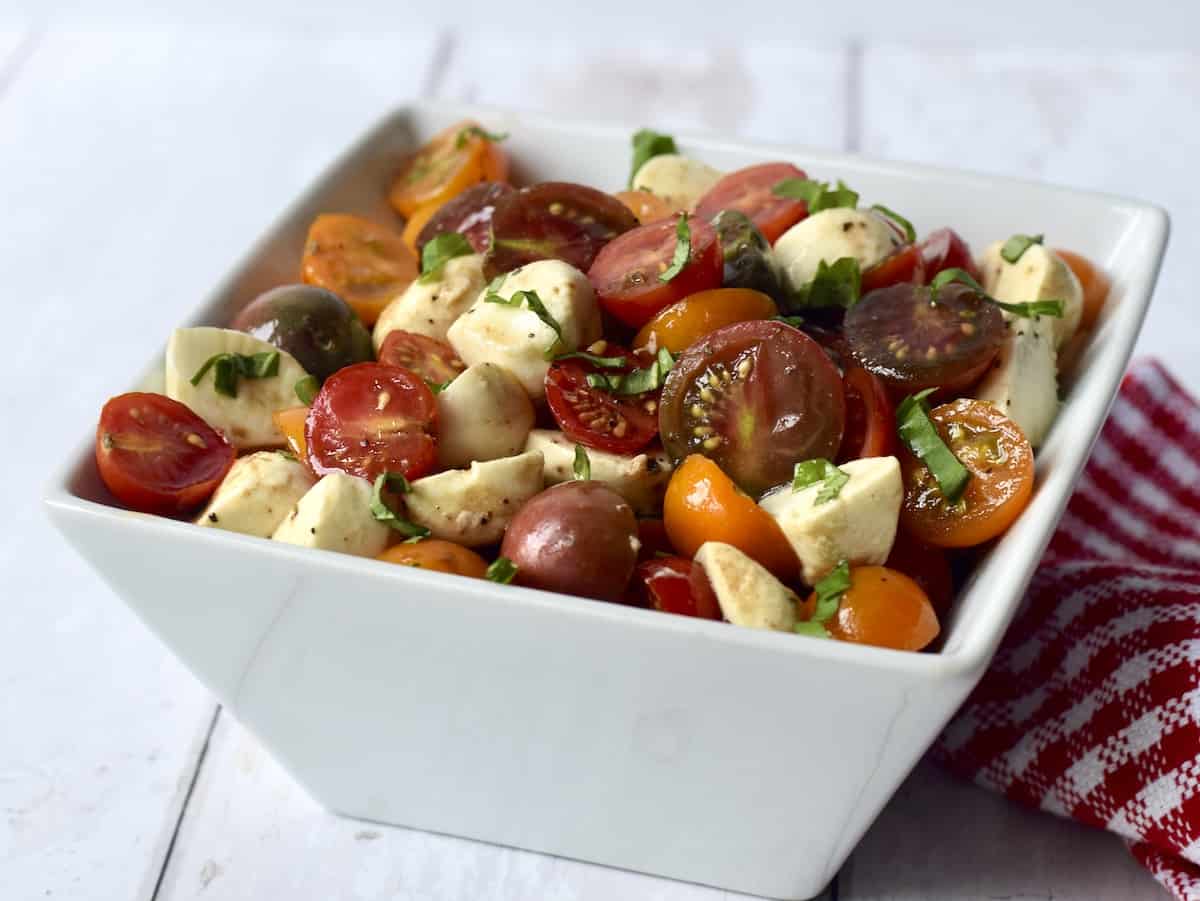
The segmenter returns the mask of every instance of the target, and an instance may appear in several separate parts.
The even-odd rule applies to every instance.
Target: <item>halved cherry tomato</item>
[[[308,232],[301,267],[302,281],[330,290],[348,303],[367,326],[374,323],[384,307],[416,278],[419,268],[416,254],[393,229],[361,217],[347,214],[322,214],[315,219]]]
[[[684,460],[672,475],[664,498],[664,524],[672,545],[683,555],[692,558],[704,542],[717,541],[733,545],[785,581],[793,580],[798,576],[799,564],[794,552],[775,519],[739,489],[714,461],[700,455],[691,455]]]
[[[690,578],[694,565],[690,559],[674,556],[649,560],[639,564],[634,573],[633,581],[635,602],[642,606],[674,614],[717,620],[721,618],[721,612],[713,594],[697,596],[692,593]]]
[[[793,225],[807,217],[807,207],[804,202],[774,195],[773,190],[779,182],[795,178],[803,179],[807,177],[804,171],[789,163],[778,162],[754,165],[723,176],[696,204],[696,217],[710,222],[722,210],[734,209],[748,216],[771,245]]]
[[[485,274],[489,279],[539,259],[560,259],[586,273],[602,248],[615,237],[637,226],[637,220],[627,208],[612,196],[583,185],[560,182],[546,182],[522,189],[497,200],[491,223],[492,240],[485,259]]]
[[[659,277],[671,266],[677,245],[677,218],[671,218],[638,227],[613,240],[601,250],[588,272],[588,277],[603,307],[623,324],[639,328],[666,307],[694,293],[719,287],[723,270],[721,250],[715,231],[707,222],[696,218],[689,218],[690,250],[688,261],[680,272],[664,283]]]
[[[881,566],[850,567],[850,586],[844,594],[834,617],[825,623],[832,637],[839,640],[899,650],[918,651],[929,645],[941,631],[938,618],[929,599],[919,585],[903,573]],[[816,604],[815,592],[805,602],[801,611],[801,619],[809,619]]]
[[[790,479],[796,462],[815,457],[833,458],[840,444],[844,428],[845,408],[841,376],[822,348],[798,329],[778,321],[749,321],[726,326],[702,338],[680,356],[665,381],[660,409],[660,428],[665,449],[676,461],[694,453],[711,457],[744,490],[756,496]]]
[[[889,555],[884,565],[907,575],[919,585],[929,598],[940,619],[949,612],[954,596],[954,588],[952,571],[945,551],[923,543],[911,536],[901,527],[897,532]]]
[[[288,448],[299,460],[307,462],[307,444],[305,436],[305,425],[309,410],[308,406],[301,405],[273,411],[272,418],[275,426],[285,438]]]
[[[465,370],[466,366],[452,347],[446,342],[424,335],[397,329],[388,333],[379,351],[378,362],[385,365],[402,367],[416,373],[430,385],[442,385],[454,379]]]
[[[861,291],[863,295],[878,289],[904,283],[925,284],[925,274],[921,250],[917,245],[909,244],[900,248],[881,261],[863,271],[861,278]]]
[[[436,539],[427,539],[414,543],[403,542],[386,549],[376,559],[401,565],[467,577],[484,578],[489,565],[482,557],[467,548],[452,542]]]
[[[186,512],[199,506],[214,492],[235,461],[236,451],[223,436],[183,404],[159,394],[134,392],[113,397],[102,408],[96,432],[95,456],[100,477],[117,500],[130,509],[148,513],[173,514]]]
[[[646,190],[626,190],[613,195],[632,212],[641,224],[645,224],[673,216],[680,211],[677,207],[670,203],[666,199]]]
[[[638,519],[638,538],[640,545],[638,553],[638,561],[643,562],[657,557],[661,555],[675,555],[675,550],[671,545],[662,519],[650,518]]]
[[[909,453],[901,453],[901,463],[905,492],[901,515],[902,525],[918,540],[939,547],[968,547],[980,544],[1002,534],[1025,508],[1032,494],[1034,482],[1034,460],[1032,448],[1018,426],[991,403],[964,398],[933,408],[931,417],[946,444],[971,474],[962,497],[954,504],[949,504],[927,468]]]
[[[451,232],[463,234],[477,253],[486,253],[489,244],[491,223],[495,208],[500,199],[515,192],[506,182],[482,182],[467,189],[457,196],[434,210],[426,219],[415,239],[415,247],[419,253],[424,245],[440,234]]]
[[[309,466],[318,476],[338,470],[372,480],[384,472],[399,473],[411,479],[427,474],[436,464],[435,440],[437,408],[434,396],[419,375],[406,369],[374,363],[360,363],[342,369],[330,376],[314,399],[306,421],[306,436]]]
[[[1078,331],[1088,331],[1094,326],[1103,307],[1111,288],[1111,280],[1103,271],[1087,258],[1077,253],[1062,249],[1053,250],[1071,269],[1079,280],[1083,291],[1083,308]]]
[[[765,294],[755,290],[736,288],[718,288],[693,294],[660,311],[656,316],[642,327],[634,341],[634,347],[648,347],[652,341],[655,348],[665,347],[673,354],[680,354],[698,339],[726,325],[747,320],[769,319],[778,315],[778,310],[773,300]]]
[[[930,280],[940,272],[952,268],[960,268],[965,270],[978,280],[980,276],[969,247],[963,238],[951,228],[943,228],[930,233],[918,246],[921,253],[925,279]]]
[[[839,462],[863,458],[891,456],[896,453],[897,445],[895,416],[887,391],[881,380],[863,368],[855,366],[847,369],[843,375],[843,385],[846,403],[846,425],[837,458]]]
[[[392,206],[401,216],[408,217],[421,206],[443,203],[479,181],[506,181],[508,172],[508,159],[499,145],[485,137],[477,123],[467,120],[450,127],[436,136],[401,167],[392,184],[388,198]]]
[[[646,446],[658,433],[658,400],[656,392],[636,395],[616,395],[609,391],[587,385],[587,374],[601,372],[610,373],[628,371],[638,367],[637,357],[627,354],[620,348],[610,345],[605,349],[605,357],[626,356],[629,362],[623,369],[602,369],[583,359],[559,359],[552,364],[545,379],[547,405],[560,429],[572,440],[586,446],[618,454],[632,454]]]
[[[845,314],[844,335],[853,357],[898,393],[911,393],[929,387],[939,387],[943,393],[952,393],[968,387],[981,377],[1000,349],[1006,333],[1003,316],[998,307],[984,300],[968,286],[953,284],[939,290],[936,304],[930,302],[930,289],[902,283],[867,294]]]
[[[428,222],[438,211],[444,205],[437,203],[431,203],[417,208],[407,219],[401,235],[403,242],[420,258],[421,248],[418,242],[418,237]]]

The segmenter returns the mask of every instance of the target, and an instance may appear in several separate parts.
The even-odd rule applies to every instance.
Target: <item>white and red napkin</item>
[[[1178,899],[1200,899],[1200,407],[1156,361],[1143,361],[1130,369],[1086,468],[1018,614],[987,674],[934,746],[934,758],[952,770],[1016,801],[1119,834],[1150,873]]]

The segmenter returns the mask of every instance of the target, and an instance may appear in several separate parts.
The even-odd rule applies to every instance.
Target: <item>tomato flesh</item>
[[[678,242],[676,217],[637,227],[616,238],[600,251],[587,274],[604,309],[630,328],[640,328],[663,309],[694,293],[720,287],[724,263],[714,227],[696,216],[687,220],[690,231],[690,250],[687,264],[669,281],[661,281],[660,276],[671,266]]]
[[[307,236],[301,267],[302,281],[331,291],[349,304],[368,327],[377,320],[384,307],[416,278],[419,267],[415,253],[393,229],[358,216],[346,214],[322,214],[313,221]]]
[[[771,245],[792,226],[808,216],[805,202],[775,195],[772,190],[779,182],[796,178],[803,179],[807,177],[804,171],[789,163],[778,162],[757,165],[738,170],[723,177],[697,202],[696,217],[710,222],[719,212],[730,209],[739,211],[748,217]]]
[[[693,294],[664,309],[642,327],[634,340],[634,347],[665,347],[673,354],[680,354],[698,339],[722,326],[746,320],[771,318],[779,314],[773,299],[757,290],[738,288],[719,288]]]
[[[693,593],[691,586],[691,576],[694,565],[692,561],[685,558],[672,556],[649,560],[639,564],[634,574],[635,598],[639,605],[674,614],[716,620],[721,619],[721,612],[712,593],[697,595]]]
[[[861,293],[864,295],[878,289],[904,283],[921,284],[925,282],[924,264],[921,250],[917,245],[909,244],[899,249],[878,263],[863,271],[861,278]]]
[[[498,201],[515,192],[511,186],[500,182],[483,182],[469,188],[436,209],[423,225],[415,238],[415,247],[419,254],[426,243],[441,234],[456,232],[462,234],[477,253],[486,253],[489,244],[491,223]]]
[[[418,374],[404,368],[373,363],[360,363],[340,370],[328,379],[314,399],[307,418],[305,432],[309,465],[318,476],[337,470],[373,481],[382,472],[399,473],[410,479],[430,473],[436,462],[436,402],[433,394]]]
[[[736,323],[714,331],[691,346],[678,360],[666,379],[660,410],[660,428],[667,451],[676,461],[694,453],[711,457],[746,493],[756,496],[790,479],[795,463],[813,457],[833,458],[841,442],[845,419],[844,394],[840,374],[821,347],[804,333],[784,323],[770,320]]]
[[[131,509],[148,513],[173,514],[188,512],[203,503],[216,489],[235,461],[236,451],[223,436],[183,404],[159,394],[135,392],[112,397],[102,408],[96,434],[95,457],[101,479],[120,503]]]
[[[965,270],[978,280],[980,276],[969,247],[963,238],[951,228],[942,228],[931,233],[918,245],[921,255],[925,279],[931,280],[942,271],[952,268],[960,268]]]
[[[378,362],[385,365],[401,367],[414,372],[431,385],[442,385],[454,379],[466,369],[465,365],[451,346],[446,342],[424,335],[397,329],[388,333],[379,351]]]
[[[624,356],[629,362],[620,369],[602,369],[583,359],[562,359],[554,361],[547,373],[545,381],[547,405],[560,429],[572,440],[587,447],[619,454],[633,454],[645,447],[658,433],[658,392],[635,395],[616,395],[606,390],[588,385],[587,374],[628,372],[639,365],[638,358],[610,345],[605,352],[607,357]]]
[[[456,124],[440,133],[404,163],[394,179],[388,197],[389,202],[402,217],[412,216],[418,208],[443,203],[479,181],[505,181],[508,174],[508,162],[504,151],[494,142],[484,137],[477,123],[468,120]]]
[[[842,376],[846,403],[846,424],[838,456],[839,462],[862,458],[891,456],[895,454],[897,445],[895,415],[886,388],[880,379],[861,367],[848,368]]]

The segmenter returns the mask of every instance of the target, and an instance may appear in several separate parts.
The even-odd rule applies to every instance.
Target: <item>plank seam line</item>
[[[847,42],[845,50],[846,56],[845,82],[846,104],[846,131],[845,135],[846,151],[853,153],[860,152],[862,148],[863,134],[864,81],[863,77],[864,59],[864,46],[862,40],[854,38]]]
[[[422,81],[420,89],[420,96],[424,98],[437,97],[444,83],[457,47],[457,39],[450,29],[444,29],[439,32],[432,57],[425,77]]]
[[[0,102],[4,99],[11,87],[15,84],[26,65],[36,50],[40,46],[46,35],[46,29],[44,25],[40,25],[26,32],[5,63],[0,66]]]
[[[157,901],[178,839],[194,792],[197,786],[216,726],[222,710],[221,706],[217,704],[199,752],[189,785],[183,799],[176,822],[166,849],[150,900]]]

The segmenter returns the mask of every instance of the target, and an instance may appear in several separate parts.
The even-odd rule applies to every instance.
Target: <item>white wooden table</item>
[[[337,819],[317,808],[51,532],[37,501],[50,468],[87,430],[104,398],[125,388],[130,371],[301,186],[368,120],[400,99],[432,95],[743,135],[1038,177],[1148,197],[1171,209],[1175,238],[1141,348],[1163,357],[1191,388],[1200,388],[1195,318],[1199,244],[1200,57],[1152,52],[1054,54],[874,43],[702,45],[680,50],[668,41],[556,41],[545,36],[408,30],[398,35],[325,32],[318,36],[225,28],[77,31],[17,19],[0,36],[0,288],[8,339],[0,361],[0,453],[5,477],[0,483],[0,898],[146,899],[710,899],[727,893],[458,839]],[[1149,899],[1163,896],[1112,837],[1014,807],[922,765],[903,788],[846,866],[831,893],[839,899]]]

